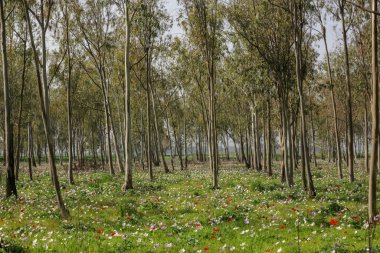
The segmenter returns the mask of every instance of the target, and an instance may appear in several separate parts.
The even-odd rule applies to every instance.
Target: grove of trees
[[[6,179],[6,197],[19,196],[16,185],[21,171],[21,161],[27,161],[29,179],[33,181],[33,171],[46,159],[60,212],[63,218],[70,218],[70,213],[64,202],[60,181],[76,184],[76,170],[107,170],[115,177],[125,176],[124,184],[117,190],[127,191],[133,188],[134,170],[139,169],[146,170],[151,180],[155,180],[157,170],[161,167],[165,173],[188,169],[190,163],[207,162],[211,173],[210,188],[219,189],[219,169],[222,163],[235,160],[249,168],[273,176],[274,171],[280,171],[280,180],[290,188],[295,186],[295,177],[301,176],[302,187],[311,199],[318,195],[313,179],[313,170],[318,168],[320,158],[334,165],[337,178],[354,182],[358,171],[364,171],[368,177],[368,218],[371,225],[378,215],[376,203],[377,174],[380,168],[379,156],[378,17],[379,13],[377,1],[335,0],[180,0],[178,20],[172,20],[162,0],[85,0],[81,1],[49,0],[0,0],[1,40],[2,119],[0,126],[2,137],[4,166],[0,169],[0,176]],[[173,34],[171,29],[175,21],[182,30],[182,35]],[[331,33],[327,27],[336,24],[337,33]],[[58,170],[65,169],[66,178],[59,178]],[[337,46],[333,49],[328,42],[335,38]]]

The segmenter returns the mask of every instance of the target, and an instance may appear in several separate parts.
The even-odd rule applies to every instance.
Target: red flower
[[[216,236],[214,235],[212,235],[211,238],[212,239],[216,238]]]
[[[111,236],[115,236],[116,234],[116,232],[112,232],[111,235]]]
[[[102,232],[101,228],[100,230],[99,228],[96,232],[99,234],[103,233]]]
[[[231,217],[229,218],[228,218],[227,222],[229,222],[233,221],[233,218]]]
[[[206,251],[210,249],[208,247],[204,247],[206,248],[204,248],[202,249]]]
[[[331,219],[330,221],[330,225],[334,226],[338,224],[339,222],[339,220]]]
[[[213,231],[216,232],[220,231],[220,228],[216,227],[215,228],[214,226]]]
[[[286,225],[283,225],[279,228],[281,229],[285,229],[286,227]]]

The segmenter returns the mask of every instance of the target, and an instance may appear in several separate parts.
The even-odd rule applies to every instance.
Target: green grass
[[[21,252],[193,252],[218,252],[222,250],[240,252],[298,252],[298,240],[301,252],[366,252],[367,238],[366,222],[367,212],[366,206],[367,186],[364,175],[357,171],[357,181],[353,183],[337,179],[335,168],[327,164],[313,169],[315,185],[319,196],[310,200],[300,186],[300,171],[296,171],[296,186],[291,190],[281,183],[277,173],[271,178],[238,165],[230,164],[223,167],[220,172],[220,190],[211,190],[211,175],[205,165],[190,166],[188,170],[167,174],[155,171],[156,181],[150,182],[146,172],[137,172],[134,176],[134,189],[125,193],[121,192],[123,175],[111,176],[105,172],[75,172],[76,185],[72,186],[68,185],[64,172],[60,171],[63,195],[72,216],[70,220],[65,221],[60,218],[48,172],[36,172],[35,181],[29,182],[24,171],[18,185],[20,199],[1,199],[0,214],[0,237],[2,241],[0,251]],[[380,249],[380,235],[374,243],[378,253]],[[335,225],[330,225],[331,218],[339,222]],[[3,183],[0,189],[4,193]]]

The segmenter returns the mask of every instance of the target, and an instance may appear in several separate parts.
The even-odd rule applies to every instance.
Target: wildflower
[[[217,237],[215,235],[211,235],[211,239],[213,239]]]
[[[159,247],[159,244],[155,244],[154,243],[153,248],[155,248],[155,249]]]
[[[220,228],[216,227],[215,228],[214,226],[213,231],[216,232],[220,231]]]
[[[154,231],[158,229],[157,228],[155,224],[154,224],[150,226],[150,231]]]
[[[99,228],[96,232],[99,234],[103,233],[102,232],[101,228],[100,230]]]
[[[245,217],[244,224],[249,224],[249,220],[250,219],[246,218]]]
[[[209,249],[210,248],[206,247],[202,249],[205,251],[208,251]]]
[[[279,248],[277,251],[278,253],[281,252],[282,252],[282,248]]]
[[[286,225],[283,225],[279,228],[281,229],[285,229],[286,227]]]
[[[169,248],[172,247],[172,243],[165,243],[165,247]]]
[[[330,225],[334,226],[338,224],[339,222],[339,220],[331,219],[330,221]]]

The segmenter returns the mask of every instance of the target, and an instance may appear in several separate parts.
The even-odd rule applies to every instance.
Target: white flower
[[[282,252],[282,248],[279,248],[277,251],[278,253],[281,252]]]
[[[183,248],[178,252],[180,253],[184,253],[185,251],[185,249]]]

